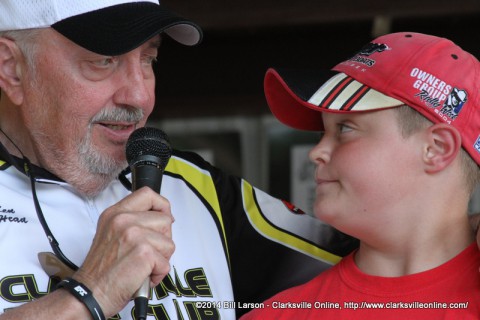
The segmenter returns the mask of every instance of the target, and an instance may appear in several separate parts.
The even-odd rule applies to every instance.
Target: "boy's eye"
[[[344,123],[340,123],[339,125],[338,123],[338,128],[340,133],[343,133],[348,132],[352,130],[354,130],[350,126]]]

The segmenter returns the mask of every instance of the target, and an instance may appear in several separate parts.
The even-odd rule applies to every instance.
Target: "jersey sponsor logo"
[[[0,294],[2,299],[9,302],[14,303],[23,303],[38,299],[42,297],[53,290],[58,282],[54,279],[50,279],[47,292],[43,292],[38,289],[38,286],[34,275],[30,274],[20,275],[8,276],[0,280]]]
[[[203,268],[195,268],[184,271],[182,280],[175,268],[173,276],[169,275],[156,287],[152,289],[151,294],[152,298],[148,306],[148,315],[156,319],[220,319],[220,314],[215,304],[209,304],[208,307],[198,304],[198,300],[191,300],[197,298],[213,298],[212,292],[205,272]],[[43,292],[39,290],[37,282],[33,274],[27,274],[25,275],[16,275],[6,277],[0,280],[0,298],[11,303],[26,303],[38,299],[55,290],[58,280],[54,278],[50,278],[47,291]],[[169,314],[167,309],[172,309],[172,305],[176,314]],[[171,296],[178,297],[163,302],[162,300]],[[122,318],[118,315],[109,319],[120,319]],[[134,314],[133,308],[130,314]]]
[[[9,215],[4,215],[0,214],[0,223],[21,223],[25,224],[29,222],[28,221],[24,216],[23,218],[8,216]]]
[[[283,204],[287,207],[288,210],[295,214],[305,214],[305,212],[299,208],[295,206],[289,202],[282,200]]]
[[[1,205],[0,207],[0,213],[5,213],[14,214],[15,212],[15,210],[13,209],[9,209],[3,208]]]
[[[184,272],[183,280],[181,280],[175,267],[174,270],[174,278],[169,274],[162,282],[161,284],[154,288],[152,294],[156,299],[160,301],[170,295],[174,295],[179,298],[198,298],[200,297],[209,298],[213,297],[205,271],[201,268],[190,269]],[[167,303],[173,303],[176,315],[168,314],[165,306],[167,302],[155,304],[149,304],[148,314],[155,317],[155,319],[169,319],[173,318],[182,319],[220,319],[219,313],[216,307],[212,305],[207,308],[205,306],[199,307],[196,300],[178,301],[176,298]],[[180,304],[182,304],[187,314],[183,314]]]
[[[4,208],[4,207],[0,205],[0,224],[3,223],[28,223],[28,220],[24,217],[17,217],[13,215],[17,212],[14,209],[10,208]]]

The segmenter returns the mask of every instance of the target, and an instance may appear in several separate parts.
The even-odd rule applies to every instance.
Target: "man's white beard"
[[[125,158],[120,159],[115,159],[107,155],[96,149],[92,142],[92,137],[91,130],[87,130],[87,134],[81,140],[78,147],[79,165],[85,170],[83,174],[79,171],[79,176],[74,176],[71,182],[79,185],[96,185],[86,193],[87,196],[94,196],[103,190],[126,168],[128,164]],[[92,120],[90,124],[90,129],[95,123],[102,122],[139,122],[143,117],[143,110],[136,108],[117,107],[115,108],[102,109]],[[91,177],[87,178],[85,172]],[[90,179],[96,180],[94,184]],[[86,178],[90,181],[85,181]]]

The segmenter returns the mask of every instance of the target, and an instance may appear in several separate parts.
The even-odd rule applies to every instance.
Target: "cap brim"
[[[385,95],[357,81],[343,73],[323,70],[301,70],[272,68],[267,71],[264,81],[264,89],[267,102],[274,116],[281,122],[291,127],[302,130],[319,131],[323,130],[322,112],[340,113],[379,110],[400,106],[406,104],[401,101]]]
[[[164,7],[150,2],[133,2],[112,6],[71,17],[60,21],[52,25],[54,29],[75,43],[91,51],[104,55],[120,55],[136,48],[154,36],[163,32],[181,44],[192,46],[199,43],[202,38],[202,30],[194,23],[175,14]]]

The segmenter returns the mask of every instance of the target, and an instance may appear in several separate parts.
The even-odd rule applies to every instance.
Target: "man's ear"
[[[439,172],[449,166],[456,158],[461,148],[461,137],[457,129],[450,125],[443,123],[437,123],[439,124],[434,124],[426,129],[427,139],[423,155],[423,158],[426,172],[431,173]]]
[[[0,36],[0,86],[2,89],[2,94],[6,94],[14,104],[19,105],[23,102],[22,73],[22,67],[23,55],[14,41]]]

